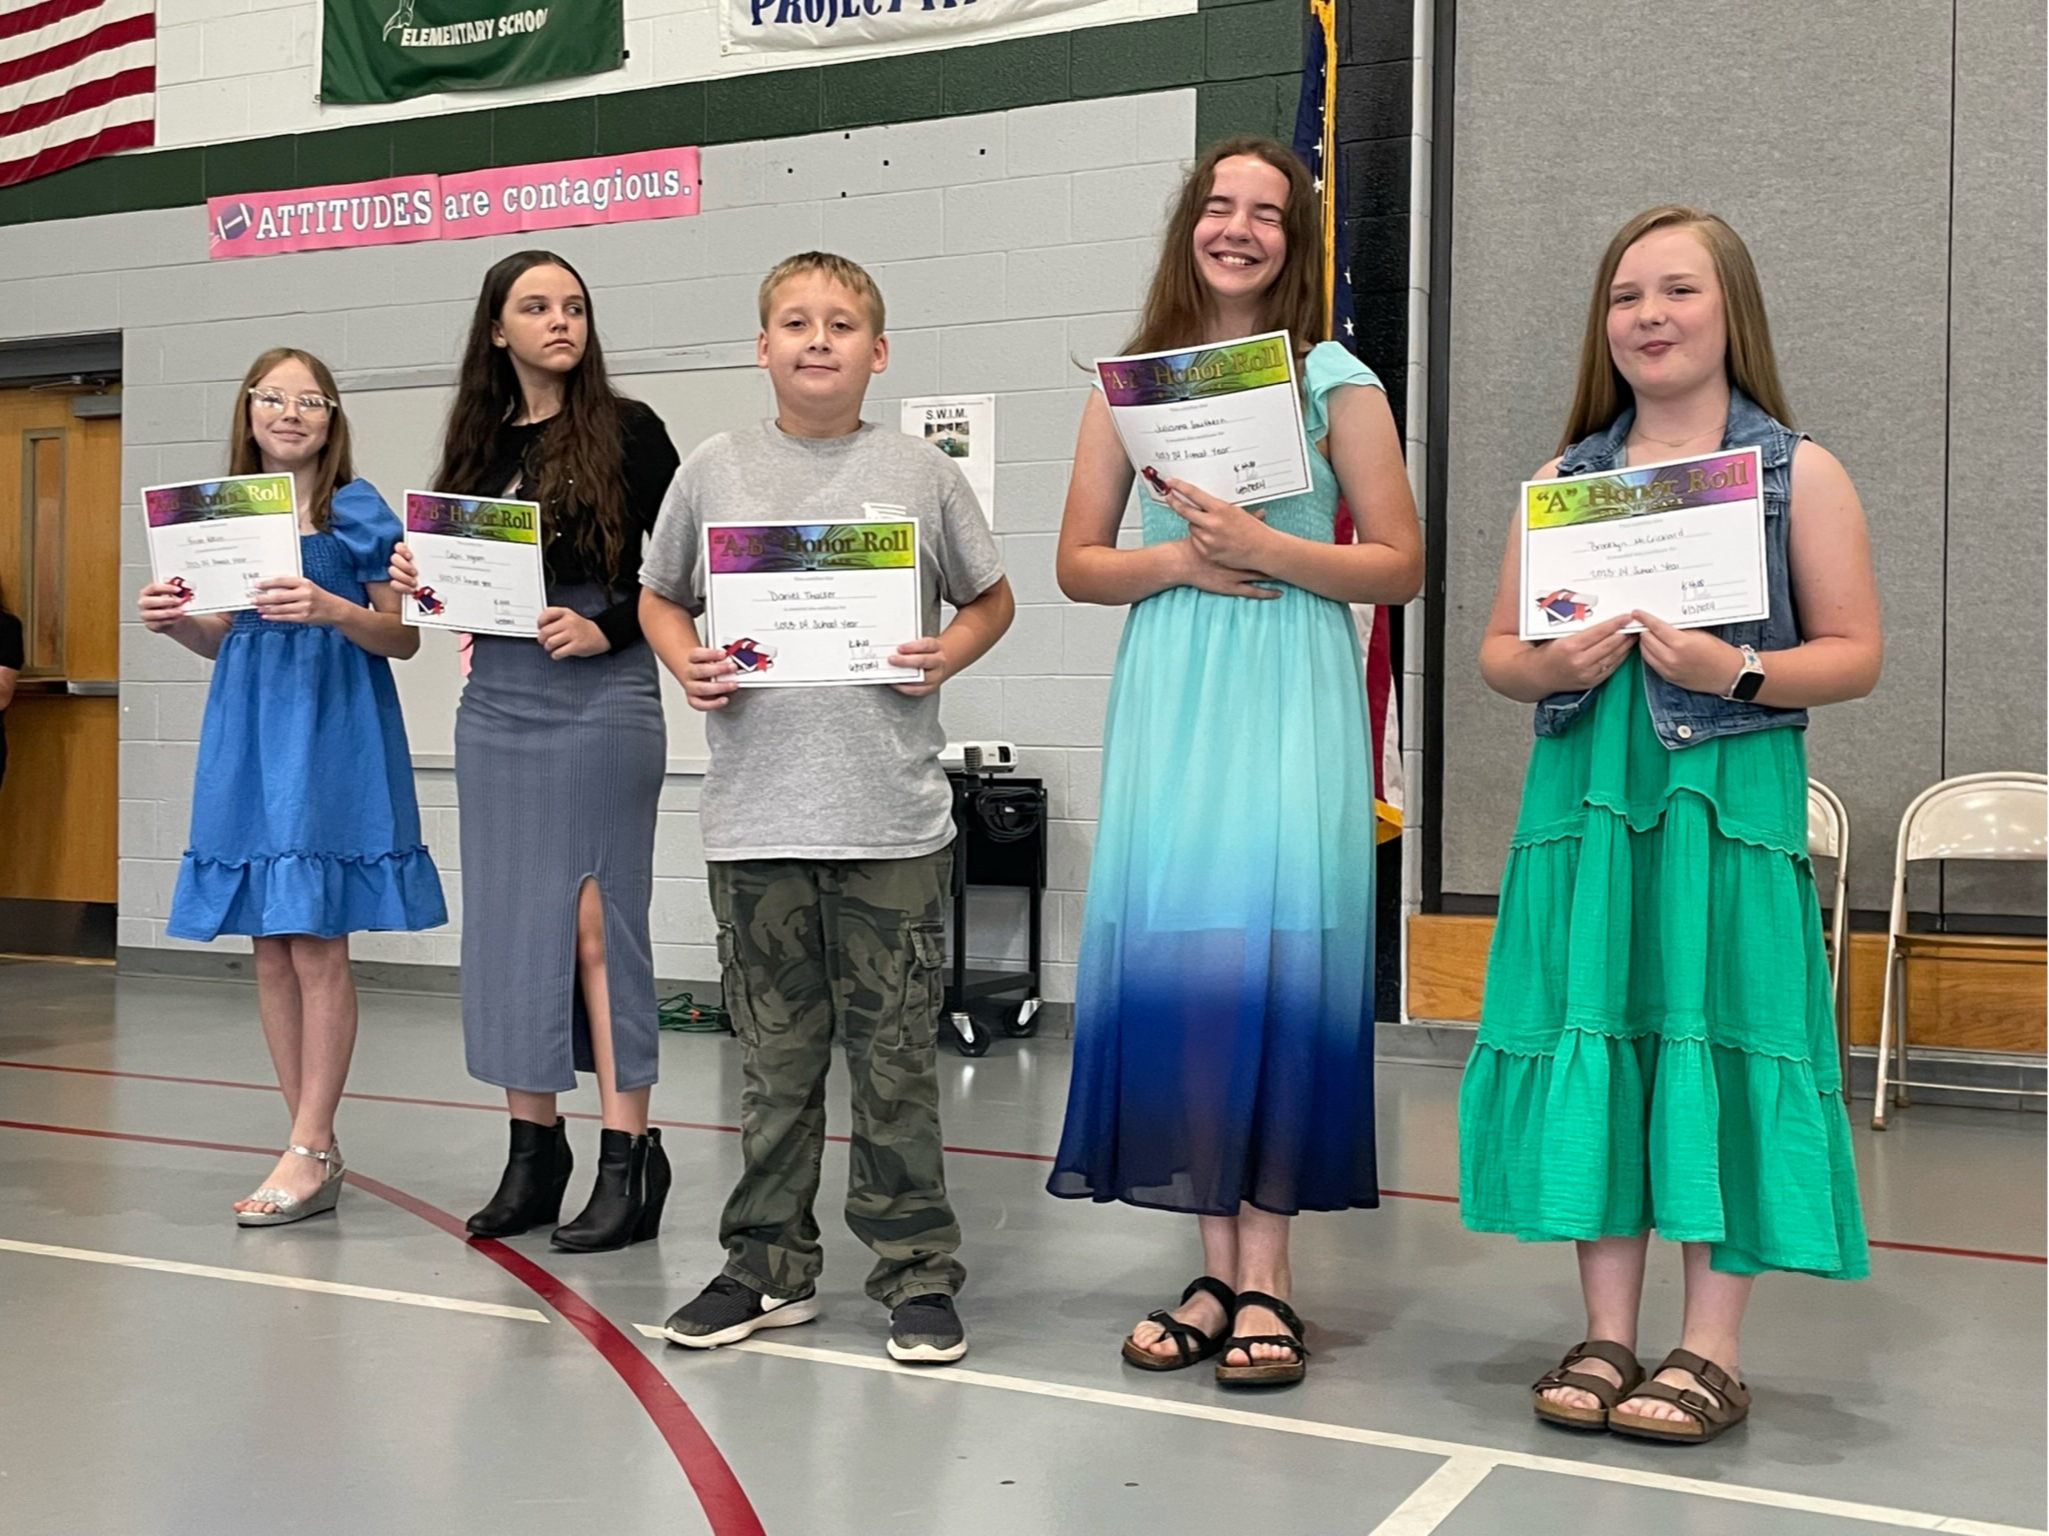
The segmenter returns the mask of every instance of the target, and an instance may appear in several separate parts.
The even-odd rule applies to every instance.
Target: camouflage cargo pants
[[[726,1003],[743,1050],[742,1134],[745,1169],[721,1216],[728,1275],[767,1295],[794,1296],[812,1287],[823,1264],[814,1207],[826,1134],[825,1091],[835,1037],[843,1044],[852,1083],[851,1164],[845,1216],[852,1231],[877,1254],[867,1293],[889,1307],[920,1293],[957,1291],[965,1271],[954,1257],[961,1235],[946,1193],[938,1109],[936,1046],[951,849],[917,858],[843,861],[761,860],[714,862],[708,866]]]

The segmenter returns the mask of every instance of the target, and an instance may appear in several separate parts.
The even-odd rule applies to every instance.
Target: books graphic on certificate
[[[1753,447],[1621,469],[1524,483],[1520,493],[1521,542],[1520,639],[1539,640],[1566,635],[1623,612],[1646,611],[1684,629],[1767,618],[1769,613],[1760,453]]]
[[[1311,485],[1295,360],[1288,332],[1278,331],[1202,347],[1098,360],[1095,366],[1114,424],[1130,461],[1159,495],[1163,478],[1180,478],[1223,500],[1246,506],[1305,492]]]
[[[299,522],[293,478],[288,474],[258,474],[146,487],[142,492],[153,578],[191,593],[185,615],[221,613],[254,608],[254,586],[263,580],[302,575]]]
[[[536,502],[407,491],[405,495],[406,537],[418,574],[416,591],[403,599],[403,620],[410,625],[485,634],[534,636],[546,600],[539,541],[540,509]]]
[[[903,644],[922,635],[922,591],[917,520],[872,518],[835,524],[792,522],[706,525],[703,531],[707,601],[705,645],[725,651],[736,663],[741,687],[909,683],[921,680],[922,670],[891,665],[888,658]]]

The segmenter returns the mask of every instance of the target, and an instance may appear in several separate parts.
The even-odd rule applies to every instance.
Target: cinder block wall
[[[579,264],[597,291],[604,338],[625,388],[675,350],[751,340],[759,273],[791,250],[824,245],[872,265],[890,300],[893,364],[871,395],[874,419],[893,423],[897,398],[951,390],[998,393],[998,533],[1021,605],[1016,627],[994,654],[946,690],[942,711],[950,736],[1016,741],[1024,772],[1046,779],[1054,817],[1045,935],[1049,998],[1068,999],[1097,800],[1102,712],[1123,613],[1068,605],[1053,583],[1052,552],[1089,359],[1122,343],[1153,255],[1165,201],[1200,141],[1230,131],[1290,131],[1301,20],[1292,0],[1149,7],[1152,19],[900,57],[693,79],[674,53],[651,74],[349,114],[309,110],[314,54],[285,7],[163,0],[163,149],[109,158],[0,192],[0,340],[119,331],[124,359],[123,588],[146,581],[138,488],[219,471],[234,389],[254,353],[281,342],[307,347],[337,366],[345,390],[400,387],[452,363],[482,269],[526,240],[455,241],[208,263],[203,198],[427,170],[447,172],[685,143],[704,145],[704,212],[696,219],[552,232],[544,238]],[[188,822],[209,665],[130,622],[123,626],[120,941],[129,959],[180,946],[162,933]],[[716,977],[692,775],[673,775],[663,791],[653,916],[658,974],[688,983]],[[426,834],[447,877],[452,922],[434,934],[364,936],[361,958],[440,968],[458,963],[461,916],[453,775],[429,766],[416,772]],[[979,958],[1023,957],[1023,904],[995,891],[976,897],[970,929]],[[710,10],[659,2],[628,7],[631,45],[641,24]]]

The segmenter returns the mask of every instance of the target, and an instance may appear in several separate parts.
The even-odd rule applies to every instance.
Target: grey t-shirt
[[[707,860],[915,858],[943,847],[953,838],[950,791],[937,757],[944,744],[937,692],[911,699],[886,686],[742,689],[704,719],[711,759],[700,801],[700,824]],[[787,435],[770,420],[752,430],[722,434],[703,443],[682,465],[667,494],[641,567],[641,583],[698,617],[706,606],[701,529],[706,522],[784,521],[859,522],[868,503],[900,508],[920,521],[925,635],[939,633],[940,602],[962,605],[986,592],[1003,574],[1000,553],[961,471],[942,451],[923,441],[867,423],[845,438],[811,439]]]

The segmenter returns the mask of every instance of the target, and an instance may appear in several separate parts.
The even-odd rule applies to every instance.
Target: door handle
[[[72,697],[118,697],[120,689],[118,680],[68,680],[64,685],[65,692]]]

